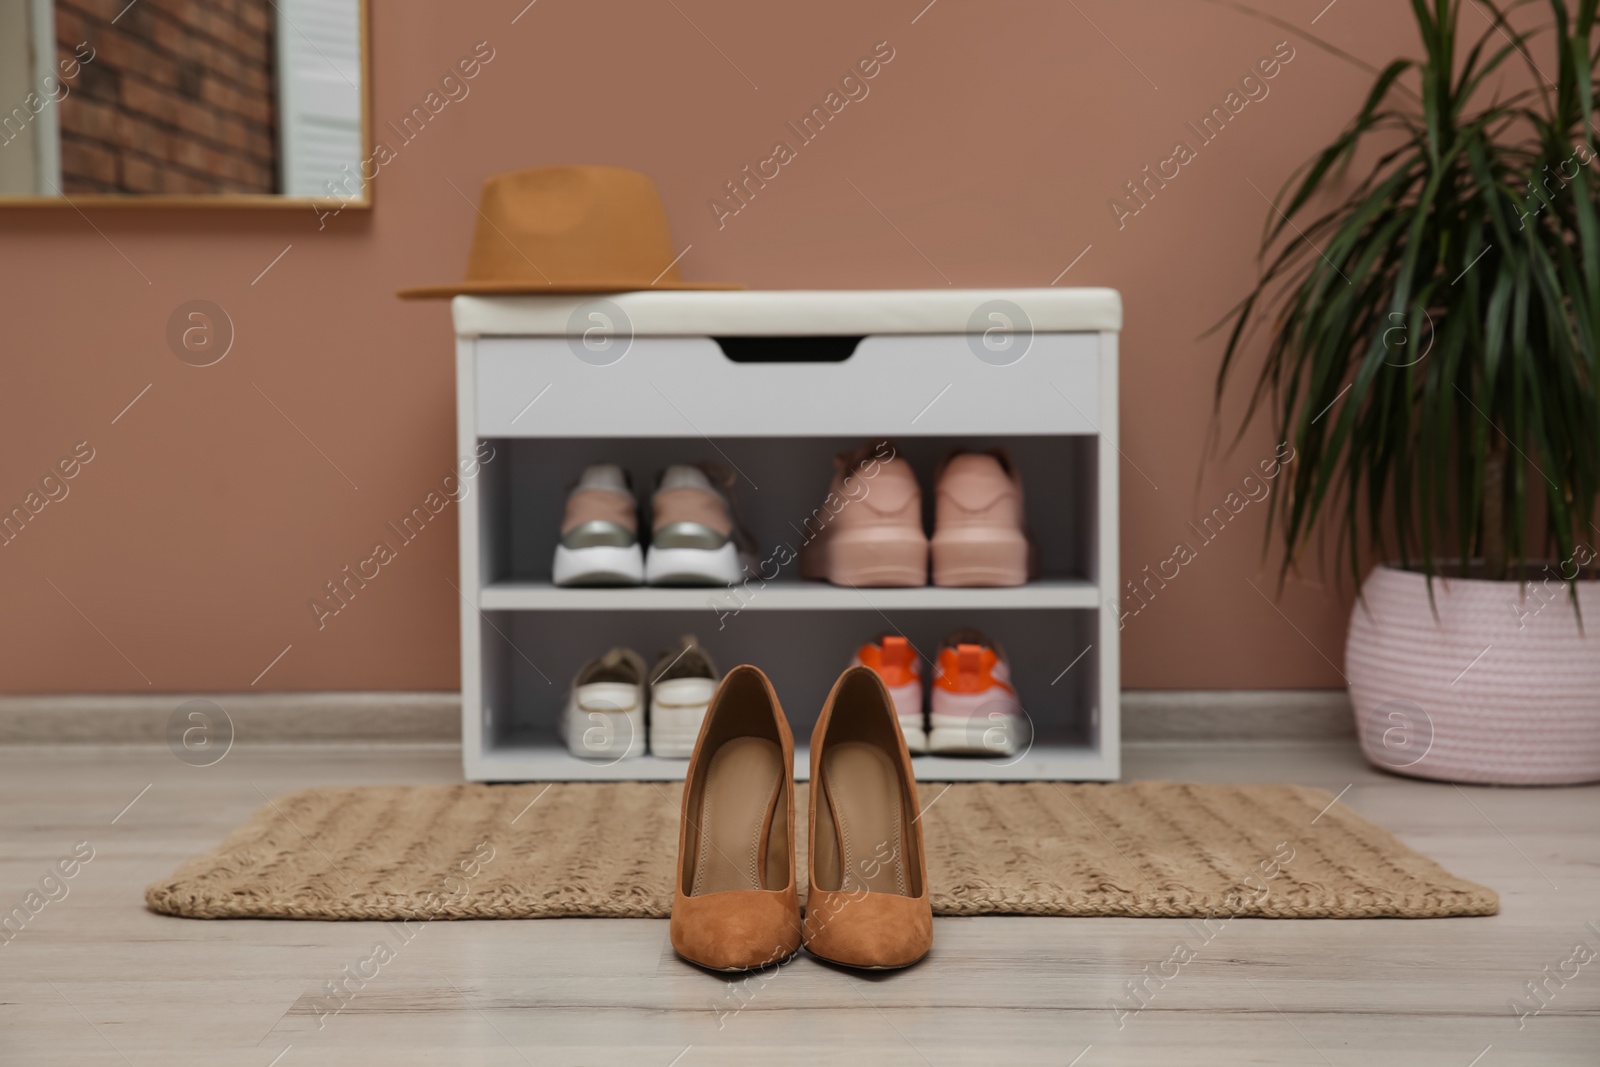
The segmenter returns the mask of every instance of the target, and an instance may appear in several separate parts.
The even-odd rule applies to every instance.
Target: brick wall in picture
[[[65,59],[85,40],[96,50],[92,61],[84,64],[76,86],[60,104],[62,176],[66,193],[275,193],[278,168],[272,0],[67,0],[55,0],[58,53]]]

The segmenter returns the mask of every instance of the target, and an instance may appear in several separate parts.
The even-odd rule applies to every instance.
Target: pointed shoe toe
[[[742,971],[762,968],[785,961],[799,950],[802,939],[796,894],[792,886],[788,892],[729,891],[702,896],[677,896],[670,921],[671,942],[675,951],[683,958],[702,967],[719,971]]]
[[[912,965],[927,955],[932,945],[932,914],[927,897],[913,898],[884,893],[858,891],[821,892],[808,903],[804,926],[806,950],[823,960],[862,969],[897,969]]]

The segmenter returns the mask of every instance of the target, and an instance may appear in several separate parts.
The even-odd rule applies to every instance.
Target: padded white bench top
[[[604,300],[624,310],[635,336],[714,336],[952,334],[987,328],[998,321],[977,312],[990,301],[1007,301],[1023,310],[1034,332],[1091,332],[1120,330],[1123,316],[1119,291],[1102,288],[953,289],[949,290],[639,291],[602,295],[456,296],[451,302],[457,336],[565,336],[577,308]]]

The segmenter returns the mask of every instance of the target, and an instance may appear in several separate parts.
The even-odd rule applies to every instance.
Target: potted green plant
[[[1557,783],[1600,779],[1600,583],[1595,568],[1597,483],[1600,479],[1600,206],[1593,79],[1599,53],[1591,43],[1598,1],[1411,0],[1423,47],[1421,59],[1398,59],[1382,70],[1354,121],[1288,180],[1264,231],[1260,282],[1223,325],[1232,327],[1217,381],[1217,403],[1240,367],[1251,326],[1266,318],[1272,335],[1245,416],[1266,408],[1297,455],[1269,516],[1286,547],[1284,575],[1299,564],[1323,518],[1335,553],[1359,582],[1363,558],[1387,559],[1366,576],[1350,624],[1345,669],[1363,751],[1378,765],[1417,776],[1476,782]],[[1517,29],[1509,16],[1533,3],[1549,10],[1537,29]],[[1347,176],[1358,154],[1369,172]]]

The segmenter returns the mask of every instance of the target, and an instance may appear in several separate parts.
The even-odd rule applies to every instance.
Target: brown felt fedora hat
[[[492,176],[485,181],[477,208],[477,219],[463,282],[402,290],[399,295],[406,299],[443,298],[466,294],[609,293],[637,290],[742,290],[738,284],[685,282],[680,277],[662,203],[650,178],[636,171],[615,166],[578,165],[540,167]]]

